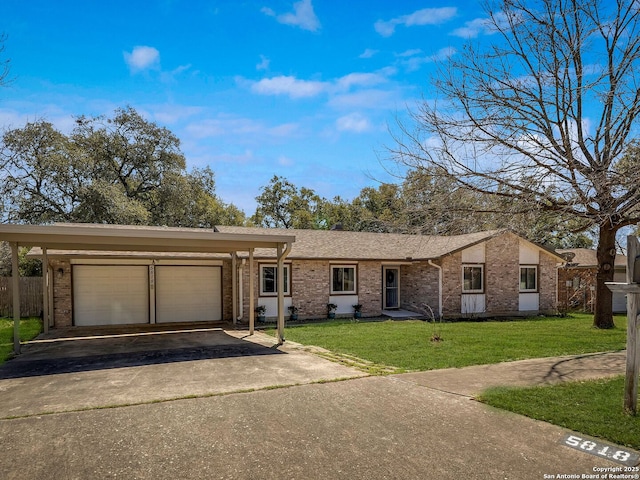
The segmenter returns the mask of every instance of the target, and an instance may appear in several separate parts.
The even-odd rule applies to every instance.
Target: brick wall
[[[486,313],[519,312],[519,238],[510,234],[505,234],[489,240],[486,243],[485,256],[486,254],[485,269]]]
[[[223,263],[221,272],[222,278],[222,319],[229,322],[233,321],[233,309],[232,286],[232,264],[231,260],[225,260]]]
[[[538,282],[539,286],[540,302],[539,308],[541,312],[548,313],[555,313],[558,309],[558,298],[557,294],[558,276],[558,270],[557,265],[559,260],[541,251],[540,255],[539,272],[539,278]]]
[[[439,316],[439,274],[437,269],[431,266],[426,262],[421,262],[410,265],[403,265],[400,269],[401,308],[430,315],[429,309],[424,306],[429,305],[435,316]]]
[[[360,262],[358,266],[358,277],[359,283],[358,287],[359,303],[363,305],[362,314],[364,317],[371,316],[380,316],[382,311],[382,264],[378,261],[369,261],[367,262]],[[403,288],[401,283],[401,289]]]
[[[443,317],[455,317],[461,315],[462,266],[462,256],[460,252],[442,258],[441,263],[443,274]]]
[[[486,310],[483,316],[506,314],[517,314],[519,310],[519,238],[511,234],[505,234],[486,241],[484,269],[485,303]],[[462,276],[462,256],[461,251],[442,258],[443,276],[443,314],[447,317],[461,317]],[[556,311],[556,259],[540,250],[538,278],[539,294],[539,311],[551,313]]]
[[[298,309],[299,318],[321,318],[326,317],[330,295],[331,263],[327,260],[294,260],[286,263],[290,265],[291,277],[291,301]],[[357,263],[358,301],[363,305],[362,316],[377,316],[381,314],[381,297],[382,293],[381,262],[377,261],[361,261]],[[249,318],[249,267],[248,261],[244,268],[243,277],[243,297],[244,308],[242,321],[246,323]],[[254,306],[259,305],[259,267],[261,263],[273,264],[273,262],[254,260]],[[223,275],[229,275],[223,278],[230,283],[231,275],[231,268],[229,262],[229,271],[224,270]],[[229,285],[228,290],[230,299],[231,291]],[[233,308],[229,304],[229,311]],[[344,264],[349,265],[347,260]]]
[[[327,311],[326,305],[329,301],[330,291],[330,265],[328,261],[322,260],[295,260],[292,264],[291,281],[292,279],[292,303],[299,308],[299,315],[301,318],[326,317]]]
[[[53,298],[53,321],[54,327],[67,327],[72,325],[72,283],[71,266],[69,260],[64,260],[50,259],[49,262],[51,266],[52,270]],[[62,275],[60,275],[59,269],[62,269]]]

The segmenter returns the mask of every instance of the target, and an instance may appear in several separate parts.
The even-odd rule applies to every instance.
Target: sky
[[[306,187],[329,199],[338,196],[351,201],[366,186],[378,187],[379,182],[398,181],[396,167],[388,159],[398,121],[411,125],[409,112],[434,95],[430,82],[438,62],[458,53],[466,41],[477,41],[490,33],[484,31],[485,14],[477,0],[428,0],[244,0],[109,0],[1,0],[0,5],[0,31],[6,35],[3,56],[10,60],[12,82],[0,90],[0,129],[20,128],[30,121],[45,119],[67,134],[72,130],[75,116],[113,115],[116,108],[132,106],[148,120],[170,129],[180,140],[188,169],[209,166],[216,174],[216,192],[224,202],[236,204],[250,217],[256,210],[255,198],[275,174],[286,178],[298,187]]]

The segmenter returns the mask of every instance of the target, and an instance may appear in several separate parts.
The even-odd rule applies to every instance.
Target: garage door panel
[[[130,324],[149,323],[149,289],[148,266],[100,265],[74,265],[73,270],[73,279],[74,325],[81,326]]]
[[[208,266],[156,266],[155,271],[156,299],[156,323],[179,322],[214,321],[222,320],[221,282],[221,268]]]

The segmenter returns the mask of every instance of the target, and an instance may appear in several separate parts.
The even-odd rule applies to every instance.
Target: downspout
[[[238,268],[238,276],[239,280],[238,287],[238,312],[237,321],[241,321],[243,317],[243,269],[246,262],[246,259],[243,258]]]
[[[428,260],[429,265],[438,269],[439,283],[438,281],[439,286],[438,295],[438,311],[439,319],[442,319],[443,311],[443,272],[442,267],[432,262],[432,260]]]

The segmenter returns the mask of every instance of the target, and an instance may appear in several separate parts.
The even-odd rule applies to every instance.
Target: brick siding
[[[419,262],[411,265],[401,265],[400,272],[401,308],[431,316],[431,311],[436,318],[439,314],[439,273],[437,268],[431,266],[426,262]]]
[[[558,309],[558,297],[557,293],[558,275],[558,264],[559,260],[541,251],[540,256],[538,285],[539,283],[540,301],[539,310],[544,313],[555,313]]]
[[[233,322],[233,308],[232,285],[232,264],[231,260],[225,260],[223,263],[221,272],[222,292],[222,319],[229,322]]]
[[[506,234],[492,239],[486,242],[485,280],[486,310],[487,314],[498,313],[518,312],[519,308],[519,239],[515,235]]]
[[[485,312],[479,316],[504,315],[519,314],[519,238],[511,234],[505,234],[486,241],[484,271]],[[462,252],[457,252],[443,258],[441,264],[443,268],[443,315],[450,318],[461,317],[462,275]],[[538,274],[539,304],[539,312],[552,313],[556,311],[556,269],[557,259],[541,250],[539,255]]]
[[[53,296],[54,300],[53,305],[53,322],[55,327],[65,327],[72,326],[72,284],[71,265],[69,260],[64,260],[50,259],[49,262],[51,266],[52,270]],[[60,268],[62,271],[62,275],[60,275]]]

